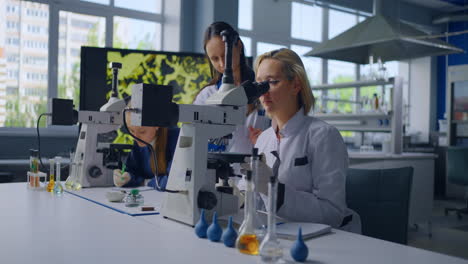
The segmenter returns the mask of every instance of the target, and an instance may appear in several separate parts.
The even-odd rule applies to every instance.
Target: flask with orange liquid
[[[254,200],[254,185],[252,179],[252,171],[248,170],[246,177],[246,192],[245,199],[244,216],[244,220],[239,230],[239,235],[236,241],[236,248],[242,253],[252,255],[258,255],[259,251],[259,242],[257,236],[255,232],[253,220],[254,220],[255,209]]]

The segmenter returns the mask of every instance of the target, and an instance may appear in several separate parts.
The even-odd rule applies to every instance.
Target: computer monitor
[[[82,47],[81,52],[80,100],[79,106],[80,110],[98,111],[100,107],[106,103],[110,95],[112,79],[112,70],[108,68],[109,62],[118,62],[122,63],[122,68],[119,72],[119,81],[118,90],[121,98],[131,95],[131,86],[136,83],[144,83],[165,85],[169,85],[173,86],[174,102],[185,104],[190,104],[201,88],[207,85],[212,78],[208,59],[203,54],[179,52],[167,52],[143,50],[134,50],[110,48]]]

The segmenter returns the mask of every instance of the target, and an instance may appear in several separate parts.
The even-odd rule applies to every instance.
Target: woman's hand
[[[113,177],[114,185],[117,187],[121,187],[130,181],[131,178],[128,172],[121,173],[121,170],[117,169],[116,168],[113,172]]]
[[[249,131],[249,139],[253,145],[255,145],[258,137],[262,132],[262,131],[263,130],[254,128],[251,126],[248,127]]]

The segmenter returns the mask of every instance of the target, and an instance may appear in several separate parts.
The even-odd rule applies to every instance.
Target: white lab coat
[[[269,118],[264,115],[264,111],[254,111],[247,116],[244,125],[236,125],[236,130],[232,133],[233,137],[229,142],[229,146],[227,146],[227,150],[231,152],[247,154],[251,154],[253,146],[249,139],[249,126],[259,129],[264,130],[270,127],[271,121]],[[205,104],[206,100],[212,95],[218,91],[217,85],[215,84],[206,87],[198,94],[193,104],[201,105]]]
[[[281,162],[278,173],[279,182],[284,184],[285,188],[283,205],[278,210],[278,216],[291,221],[302,222],[311,222],[327,224],[335,228],[339,228],[345,216],[352,214],[354,219],[342,229],[359,233],[361,229],[359,216],[346,206],[345,184],[348,165],[348,156],[346,147],[340,134],[336,128],[314,117],[306,116],[301,108],[285,125],[279,132],[281,139],[277,140],[275,124],[260,135],[255,146],[259,149],[259,153],[264,153],[266,157],[266,164],[272,168],[276,159],[270,151],[278,151]]]

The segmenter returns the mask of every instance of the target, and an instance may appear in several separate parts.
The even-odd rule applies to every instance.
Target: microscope
[[[161,213],[164,217],[193,226],[199,219],[202,208],[209,217],[216,211],[218,216],[238,213],[238,197],[232,194],[232,188],[225,184],[215,187],[217,178],[225,182],[230,173],[229,162],[243,162],[245,154],[227,153],[208,153],[208,141],[224,137],[235,131],[237,125],[244,124],[246,116],[246,106],[254,101],[269,90],[268,82],[254,83],[247,81],[237,88],[234,84],[232,69],[232,48],[239,38],[234,32],[226,30],[221,33],[225,46],[226,61],[222,84],[217,93],[212,96],[206,101],[206,105],[178,105],[172,102],[172,87],[143,84],[135,84],[132,88],[132,96],[131,123],[136,126],[172,126],[179,122],[183,122],[180,132],[166,188],[165,197],[161,209]]]
[[[109,64],[113,72],[111,96],[107,103],[100,108],[100,111],[79,111],[73,110],[73,104],[72,100],[53,98],[50,106],[52,115],[48,124],[57,125],[73,125],[78,121],[81,125],[74,157],[71,163],[76,165],[74,173],[76,180],[80,180],[81,187],[98,187],[113,186],[113,170],[121,167],[125,151],[130,149],[134,146],[126,144],[114,144],[112,143],[117,136],[117,130],[123,123],[122,112],[126,105],[124,100],[118,98],[118,70],[122,68],[122,63],[112,62]]]

